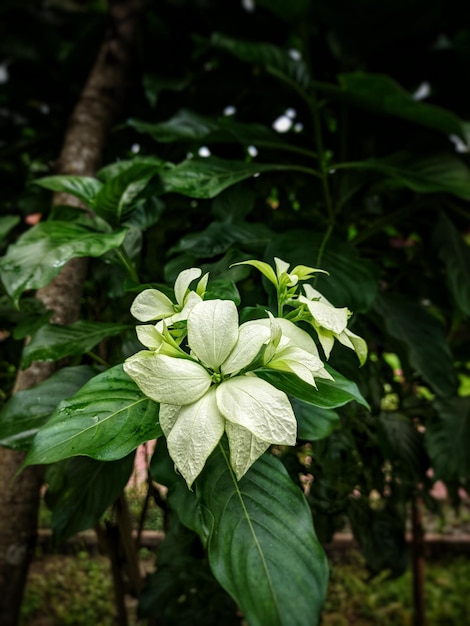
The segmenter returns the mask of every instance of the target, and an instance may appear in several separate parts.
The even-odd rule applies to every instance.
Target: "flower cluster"
[[[229,442],[231,466],[239,480],[254,462],[271,444],[294,445],[296,441],[296,419],[286,394],[255,374],[261,368],[290,372],[309,385],[316,386],[315,378],[332,378],[319,356],[316,345],[311,336],[287,318],[271,316],[239,324],[237,307],[231,300],[203,300],[208,275],[199,280],[195,291],[190,290],[191,283],[202,275],[201,269],[193,268],[180,273],[175,283],[175,304],[161,292],[153,289],[144,290],[133,303],[131,311],[142,322],[157,321],[157,323],[137,326],[139,341],[147,348],[130,357],[124,364],[125,370],[147,396],[160,403],[160,425],[167,439],[169,453],[189,487],[202,470],[207,459],[225,432]],[[311,288],[297,299],[305,318],[309,315],[327,357],[335,338],[352,348],[359,339],[346,328],[347,310],[336,309]],[[276,258],[276,274],[269,265],[255,261],[249,262],[268,276],[288,303],[292,301],[298,281],[310,278],[315,270],[300,265],[288,274],[288,264]],[[181,332],[181,322],[185,322],[185,330]]]

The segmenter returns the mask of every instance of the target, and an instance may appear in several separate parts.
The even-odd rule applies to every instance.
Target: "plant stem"
[[[412,562],[413,584],[413,601],[414,607],[413,626],[425,626],[426,622],[425,613],[424,586],[424,530],[422,524],[420,503],[417,497],[413,497],[412,502]]]
[[[140,283],[139,277],[133,264],[122,245],[115,249],[115,253],[120,261],[122,265],[126,270],[133,281],[137,283]]]

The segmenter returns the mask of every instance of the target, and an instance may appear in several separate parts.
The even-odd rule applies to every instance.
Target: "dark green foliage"
[[[65,462],[71,478],[108,460],[122,483],[128,455],[141,441],[161,435],[156,408],[125,377],[118,363],[142,347],[124,331],[132,322],[128,307],[141,288],[173,281],[181,270],[195,265],[210,273],[206,298],[227,298],[243,305],[241,320],[263,317],[273,304],[271,288],[251,269],[231,264],[255,257],[271,263],[274,257],[327,270],[315,278],[315,286],[335,305],[352,309],[351,329],[368,341],[370,358],[360,370],[352,352],[336,344],[331,356],[336,384],[318,380],[318,392],[285,373],[264,370],[258,374],[291,394],[299,425],[299,446],[280,453],[292,481],[269,456],[260,461],[298,500],[303,479],[313,476],[307,498],[319,537],[326,541],[348,518],[373,574],[385,569],[398,576],[406,565],[404,539],[406,503],[419,494],[431,505],[429,468],[456,493],[469,484],[468,415],[470,276],[468,237],[470,182],[466,141],[470,96],[461,86],[470,58],[469,8],[465,5],[424,0],[350,3],[343,0],[258,1],[252,13],[238,2],[216,3],[165,0],[149,4],[140,39],[140,63],[128,101],[127,120],[116,128],[97,178],[57,177],[50,164],[57,158],[64,123],[94,57],[103,19],[100,2],[74,14],[57,2],[44,12],[27,0],[1,7],[0,47],[10,78],[2,87],[0,128],[5,131],[5,143],[0,145],[0,237],[2,295],[0,306],[2,401],[8,398],[14,369],[35,359],[73,358],[79,369],[63,370],[44,385],[11,399],[0,414],[0,443],[29,451],[31,463],[85,454],[101,461],[77,458]],[[218,553],[211,517],[200,512],[201,497],[220,523],[226,502],[207,476],[191,493],[175,470],[160,440],[153,463],[154,478],[169,487],[168,503],[174,514],[156,585],[143,595],[141,612],[181,624],[204,609],[222,624],[238,619],[206,566],[258,623],[250,592],[241,595]],[[70,258],[92,256],[80,325],[60,329],[48,323],[48,312],[32,305],[25,292],[46,285]],[[49,206],[50,190],[68,191],[82,200],[91,212]],[[58,530],[65,535],[75,527],[61,485],[56,501],[63,504]],[[91,349],[110,369],[89,381]],[[78,517],[82,526],[99,516],[98,490],[89,516]],[[198,600],[190,594],[194,577],[203,593]],[[209,554],[207,558],[196,538],[178,522],[197,532]],[[43,218],[35,227],[24,221],[38,212]],[[278,132],[272,122],[284,116],[285,132]],[[19,339],[34,335],[23,355]],[[250,490],[255,482],[256,471],[245,478]],[[217,466],[225,486],[228,473]],[[320,556],[312,567],[323,568]]]

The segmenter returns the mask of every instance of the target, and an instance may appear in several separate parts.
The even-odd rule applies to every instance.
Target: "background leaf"
[[[130,329],[131,325],[113,324],[81,320],[71,325],[45,324],[32,337],[30,343],[25,346],[22,357],[22,367],[26,368],[34,361],[55,361],[68,356],[77,356],[91,351],[94,346],[107,337],[121,334]]]
[[[470,459],[469,452],[470,430],[470,397],[456,397],[435,402],[435,407],[439,415],[426,423],[425,443],[431,459],[432,466],[435,471],[435,478],[449,481],[460,480],[470,481]]]
[[[291,151],[296,149],[291,144],[285,141],[265,125],[252,123],[241,122],[230,116],[212,117],[201,115],[186,109],[182,109],[166,122],[152,123],[131,119],[126,123],[140,133],[148,134],[156,141],[162,143],[170,143],[180,141],[211,144],[222,142],[235,142],[245,145],[254,144],[258,147],[265,147]]]
[[[241,608],[250,626],[304,626],[308,615],[308,624],[318,624],[325,593],[328,574],[325,556],[313,528],[311,514],[301,491],[290,479],[282,463],[272,455],[264,454],[238,483],[230,468],[226,451],[220,444],[209,460],[201,476],[197,479],[196,488],[210,532],[208,551],[211,568],[218,581],[232,596]]]
[[[378,418],[378,441],[385,458],[393,463],[395,470],[400,474],[419,482],[420,478],[428,468],[429,463],[424,448],[422,435],[413,425],[410,419],[402,414],[388,411],[386,412],[381,412]]]
[[[248,163],[222,159],[215,157],[207,158],[195,158],[184,161],[172,168],[161,172],[160,176],[165,192],[174,192],[195,198],[212,198],[228,187],[262,172],[281,170],[285,171],[286,165]]]
[[[219,33],[214,33],[211,38],[211,42],[213,46],[220,48],[232,54],[241,60],[250,63],[259,65],[267,70],[273,71],[280,77],[294,82],[300,87],[304,89],[308,86],[310,79],[307,67],[304,61],[301,59],[292,58],[287,51],[270,43],[246,41],[239,39],[230,38]]]
[[[74,456],[81,455],[89,456],[97,460],[107,461],[118,460],[129,454],[140,444],[160,436],[161,432],[158,420],[158,404],[144,396],[135,383],[125,374],[122,365],[118,365],[94,377],[72,397],[61,403],[45,426],[36,434],[24,465],[51,463]]]
[[[0,261],[0,277],[8,293],[17,304],[22,292],[28,289],[36,289],[44,286],[57,276],[65,264],[72,258],[88,256],[99,257],[107,252],[120,246],[124,241],[126,230],[122,229],[113,233],[100,233],[92,231],[78,224],[56,221],[51,221],[38,224],[22,235],[17,242],[9,247],[6,254]]]
[[[18,216],[12,215],[0,216],[0,241],[2,241],[15,226],[19,223],[20,219]]]
[[[76,457],[49,468],[46,477],[48,488],[46,494],[46,502],[52,510],[52,528],[56,542],[62,542],[76,533],[94,527],[108,507],[112,504],[127,484],[134,466],[134,453],[118,461],[104,462],[85,457]]]
[[[153,177],[157,175],[162,166],[160,160],[148,159],[139,159],[134,162],[131,161],[128,167],[120,169],[116,175],[108,177],[110,170],[101,171],[101,175],[107,178],[95,198],[93,207],[97,214],[113,224],[119,224],[130,216],[135,207],[137,202]]]
[[[470,315],[470,247],[465,244],[462,236],[455,227],[448,217],[443,213],[441,213],[433,234],[433,240],[439,249],[439,255],[445,266],[445,276],[450,290],[456,303],[459,307],[466,315]]]
[[[0,445],[19,450],[27,450],[37,432],[47,421],[61,401],[73,395],[91,378],[96,375],[96,370],[87,365],[63,368],[44,381],[29,389],[18,392],[12,396],[0,412]]]
[[[454,134],[465,140],[465,135],[462,121],[453,113],[443,108],[423,102],[417,100],[389,76],[382,74],[359,72],[339,74],[338,79],[343,92],[350,97],[353,103],[360,105],[376,113],[393,116],[440,131],[446,135]]]
[[[102,183],[98,180],[94,178],[85,176],[60,175],[45,177],[34,181],[37,185],[56,192],[64,192],[78,198],[88,207],[93,207],[94,201],[96,196],[102,187]]]
[[[367,170],[379,172],[385,176],[385,186],[392,188],[407,188],[419,193],[448,193],[464,200],[470,200],[470,170],[462,160],[452,154],[444,153],[439,153],[424,157],[417,155],[397,154],[385,159],[371,159],[344,165],[344,167],[361,170]]]
[[[290,399],[298,424],[298,439],[310,441],[315,441],[323,438],[329,435],[340,426],[340,417],[338,413],[332,410],[314,406],[308,403],[302,401],[297,398],[293,397]]]
[[[381,294],[376,300],[375,307],[380,316],[387,331],[398,343],[403,345],[407,353],[411,367],[418,372],[431,387],[434,392],[442,396],[451,396],[457,391],[458,382],[451,353],[447,342],[443,326],[422,306],[412,301],[390,295]]]

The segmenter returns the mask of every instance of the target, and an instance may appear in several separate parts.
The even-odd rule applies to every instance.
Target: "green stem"
[[[334,222],[330,221],[324,235],[322,240],[318,251],[316,263],[316,267],[320,266],[326,246],[333,232],[334,228]],[[316,274],[314,278],[314,286],[317,282],[319,274]]]
[[[119,246],[119,247],[115,249],[115,253],[122,265],[126,270],[133,281],[137,283],[140,283],[139,277],[133,264],[123,246]]]
[[[95,353],[90,351],[90,352],[87,353],[94,361],[101,365],[103,365],[107,368],[111,367],[109,365],[105,360]]]

